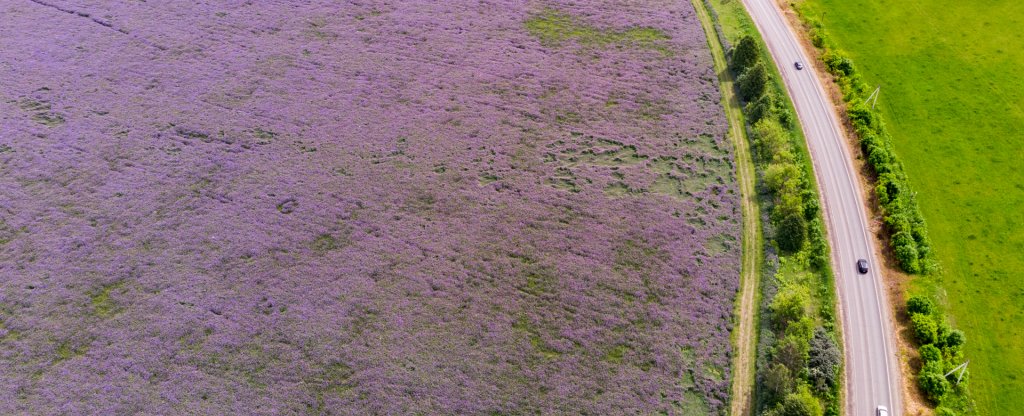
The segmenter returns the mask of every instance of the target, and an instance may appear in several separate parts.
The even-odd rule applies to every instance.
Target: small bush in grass
[[[912,295],[907,299],[906,304],[907,312],[910,314],[915,314],[932,315],[935,311],[935,306],[931,299],[925,296],[919,295]]]
[[[949,331],[949,333],[945,335],[944,342],[944,348],[953,353],[958,352],[960,348],[964,345],[966,341],[966,337],[963,331],[954,329],[954,330]]]
[[[903,244],[901,245],[894,245],[894,252],[898,262],[903,270],[909,273],[920,273],[920,266],[919,253],[915,244]]]

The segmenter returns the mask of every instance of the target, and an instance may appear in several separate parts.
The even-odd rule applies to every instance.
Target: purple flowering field
[[[11,0],[0,2],[0,414],[723,414],[728,392],[731,317],[739,272],[739,200],[710,55],[690,2],[656,0],[562,1],[248,1]]]

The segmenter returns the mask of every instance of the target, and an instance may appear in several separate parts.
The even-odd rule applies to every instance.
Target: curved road
[[[813,65],[774,0],[742,0],[753,19],[782,75],[806,137],[822,197],[838,291],[846,357],[846,414],[850,416],[875,415],[875,408],[880,405],[888,407],[890,415],[901,415],[900,373],[897,363],[891,312],[882,283],[872,235],[868,229],[867,217],[859,184],[838,118]],[[860,258],[867,259],[870,265],[869,274],[857,274],[855,263]],[[798,72],[793,65],[798,61],[804,63],[804,69]]]

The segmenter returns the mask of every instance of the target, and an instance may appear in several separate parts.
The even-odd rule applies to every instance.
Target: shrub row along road
[[[892,415],[901,415],[899,376],[892,321],[868,224],[862,196],[838,118],[813,66],[773,0],[742,0],[763,37],[782,75],[806,137],[822,195],[841,309],[846,359],[846,406],[848,415],[873,415],[878,405],[888,406]],[[855,262],[861,258],[869,260],[870,268],[866,275],[857,274]],[[796,70],[794,62],[804,62],[804,70]]]

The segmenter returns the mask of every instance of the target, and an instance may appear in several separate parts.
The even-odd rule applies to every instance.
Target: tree
[[[781,410],[778,414],[786,416],[822,416],[822,409],[819,402],[811,393],[805,384],[804,385],[799,387],[797,391],[786,396],[782,403],[778,406]]]
[[[786,366],[794,376],[798,376],[804,372],[808,358],[809,352],[809,346],[806,341],[796,336],[786,336],[776,345],[773,358],[778,362]]]
[[[951,390],[951,386],[944,376],[942,362],[930,362],[925,364],[918,376],[918,384],[927,397],[934,402],[938,402]]]
[[[896,244],[896,236],[894,236],[893,249],[898,262],[902,270],[908,273],[915,274],[920,271],[920,263],[919,258],[920,256],[915,244]]]
[[[793,190],[798,187],[800,176],[800,172],[797,166],[791,163],[771,163],[765,171],[764,178],[764,185],[773,193],[778,193],[782,191],[787,187]]]
[[[769,118],[778,119],[778,103],[779,99],[777,94],[771,91],[765,91],[765,93],[759,96],[756,100],[752,101],[746,105],[745,110],[746,115],[750,123],[755,123],[765,118]]]
[[[759,61],[760,55],[759,46],[752,36],[747,35],[740,39],[736,46],[732,49],[730,67],[734,74],[739,74]]]
[[[946,334],[945,339],[945,348],[952,353],[954,353],[959,350],[966,341],[966,337],[964,333],[960,330],[955,329]]]
[[[765,91],[769,81],[767,70],[762,62],[758,62],[746,69],[739,77],[737,81],[741,97],[746,101],[750,101],[762,95]]]
[[[807,225],[803,216],[798,214],[789,214],[782,218],[777,225],[777,231],[776,240],[781,251],[791,253],[799,251],[802,248],[807,237]]]
[[[927,344],[920,347],[919,352],[924,363],[935,362],[941,362],[942,358],[942,353],[937,347],[932,344]]]
[[[762,119],[753,125],[755,154],[759,161],[764,162],[771,162],[778,159],[776,156],[789,151],[790,143],[789,135],[781,125],[776,120],[768,119]]]
[[[911,315],[911,322],[914,333],[917,340],[920,344],[934,344],[937,338],[937,325],[931,316],[917,313]]]
[[[922,295],[913,295],[908,298],[906,302],[906,306],[908,314],[917,314],[932,315],[935,310],[934,305],[931,299]]]
[[[839,366],[842,361],[842,356],[835,342],[822,327],[815,328],[814,337],[811,339],[808,364],[810,379],[814,387],[821,391],[825,391],[836,385],[836,377]]]
[[[772,313],[773,322],[779,329],[783,329],[788,326],[790,322],[796,321],[806,316],[809,303],[809,296],[806,290],[799,286],[787,286],[780,290],[773,299],[769,307]]]
[[[780,363],[772,363],[763,376],[763,383],[767,397],[769,403],[774,403],[782,400],[786,395],[792,391],[795,381],[789,369],[784,365]]]

